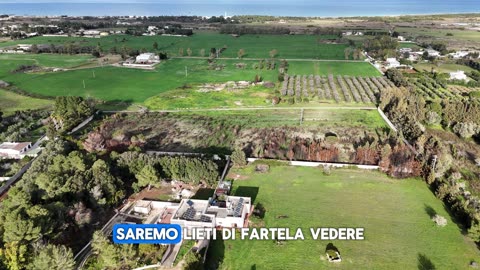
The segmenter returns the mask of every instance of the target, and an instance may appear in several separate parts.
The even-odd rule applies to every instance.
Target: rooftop
[[[9,150],[13,150],[20,151],[27,147],[31,145],[31,142],[23,142],[19,143],[9,142],[3,142],[5,143],[0,144],[0,150],[2,149]]]

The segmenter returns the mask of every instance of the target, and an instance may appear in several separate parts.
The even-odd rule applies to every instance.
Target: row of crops
[[[338,102],[374,103],[376,100],[375,94],[379,93],[382,88],[395,87],[391,81],[383,77],[362,77],[340,76],[327,75],[329,76],[311,75],[285,75],[284,80],[281,86],[280,92],[282,96],[289,96],[299,98],[314,98],[330,100],[334,100]]]
[[[411,81],[415,88],[418,93],[419,93],[427,99],[441,99],[458,98],[462,96],[459,93],[451,91],[445,88],[445,85],[440,84],[435,80],[429,77],[425,76],[420,78],[411,80]]]

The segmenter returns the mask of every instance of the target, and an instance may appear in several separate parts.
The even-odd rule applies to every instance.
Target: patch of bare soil
[[[247,180],[250,178],[247,176],[236,173],[229,172],[231,173],[228,173],[226,178],[228,179],[241,180]]]

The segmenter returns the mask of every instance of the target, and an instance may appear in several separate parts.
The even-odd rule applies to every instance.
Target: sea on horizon
[[[475,13],[480,11],[480,0],[459,0],[455,1],[433,0],[428,1],[400,0],[343,0],[341,1],[295,1],[287,2],[281,1],[267,3],[249,2],[235,4],[225,3],[193,3],[99,3],[6,3],[0,2],[0,14],[40,16],[53,16],[57,15],[80,16],[145,16],[178,15],[196,16],[247,15],[294,16],[305,17],[341,17],[364,16],[383,16],[431,14]]]

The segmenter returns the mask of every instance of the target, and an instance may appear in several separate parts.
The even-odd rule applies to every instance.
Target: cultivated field
[[[319,100],[332,100],[337,103],[342,102],[353,103],[351,102],[368,104],[377,102],[375,95],[378,95],[381,89],[395,87],[392,82],[382,77],[362,78],[364,77],[336,76],[331,75],[325,76],[314,75],[286,75],[280,89],[280,94],[285,97],[295,97],[296,100],[314,99]]]
[[[122,46],[128,47],[139,50],[144,49],[148,51],[153,50],[153,43],[158,42],[158,51],[164,51],[168,52],[170,56],[179,56],[179,50],[183,48],[185,56],[188,48],[192,49],[192,56],[201,56],[200,50],[204,50],[207,57],[211,48],[227,47],[220,57],[237,57],[237,52],[241,49],[245,49],[245,58],[265,58],[270,57],[269,52],[274,49],[278,50],[277,58],[325,59],[345,59],[344,52],[347,45],[343,44],[327,44],[326,40],[330,39],[335,40],[337,36],[327,35],[318,36],[310,35],[244,35],[239,37],[235,37],[228,35],[206,32],[201,32],[189,37],[155,36],[143,36],[115,35],[99,38],[67,37],[38,37],[17,41],[11,41],[0,43],[0,47],[6,47],[18,44],[46,44],[63,45],[68,42],[72,42],[77,45],[84,46],[96,46],[99,42],[102,50],[109,51],[113,46],[120,50]]]
[[[330,176],[323,175],[320,168],[271,167],[269,174],[253,173],[253,167],[249,166],[245,169],[232,171],[229,176],[241,178],[234,182],[235,195],[252,196],[255,204],[261,203],[267,211],[263,220],[253,219],[255,226],[266,227],[288,227],[292,230],[301,227],[306,233],[309,227],[365,227],[365,241],[314,241],[306,234],[306,241],[289,241],[279,244],[272,240],[266,241],[216,240],[210,247],[207,265],[215,265],[215,261],[221,260],[220,269],[412,269],[468,269],[470,261],[477,258],[480,254],[473,243],[461,234],[456,224],[451,220],[442,203],[433,195],[424,182],[414,179],[399,180],[389,179],[382,173],[343,169],[334,170]],[[325,260],[325,250],[328,243],[333,243],[340,251],[343,262],[333,265]],[[449,224],[445,227],[436,227],[430,217],[437,213],[447,218]]]

